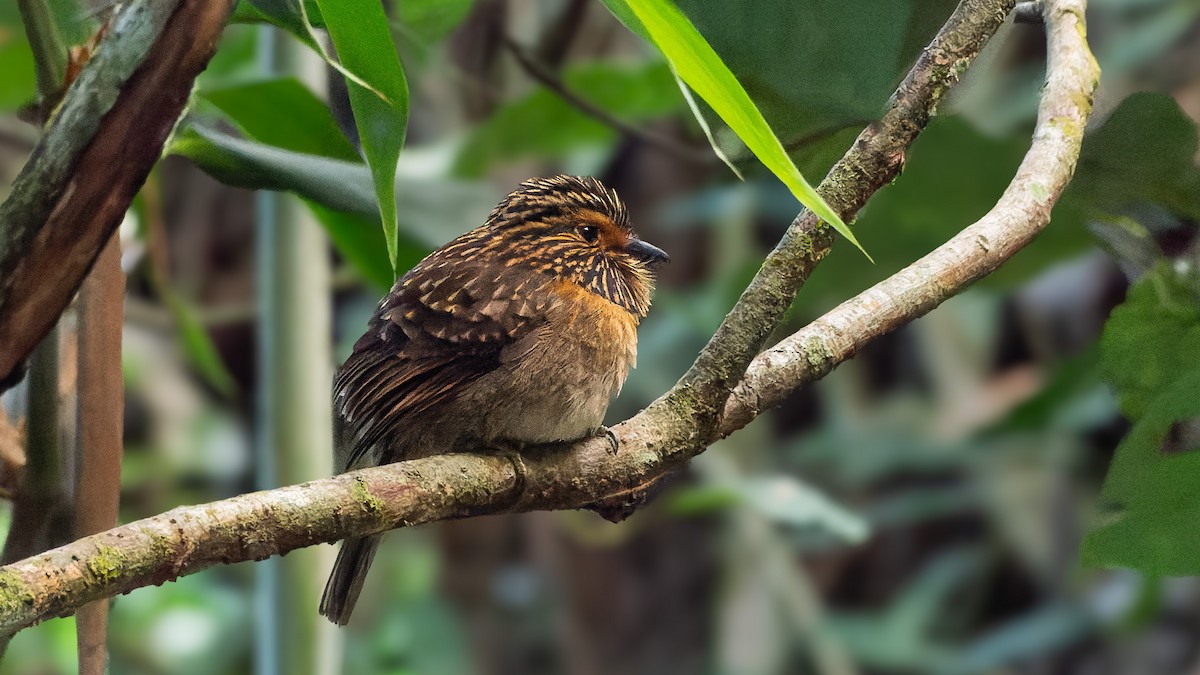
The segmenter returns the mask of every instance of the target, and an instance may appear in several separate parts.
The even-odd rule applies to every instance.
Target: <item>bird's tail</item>
[[[331,621],[339,625],[346,625],[362,590],[363,584],[383,535],[373,535],[365,538],[349,538],[343,542],[322,596],[319,609],[320,613]]]

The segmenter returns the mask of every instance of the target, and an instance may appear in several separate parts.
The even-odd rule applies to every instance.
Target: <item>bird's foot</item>
[[[596,436],[602,435],[606,437],[610,447],[610,453],[613,455],[617,455],[619,451],[620,443],[615,433],[609,428],[609,427],[601,425],[597,431]]]
[[[526,467],[522,457],[522,452],[525,448],[524,444],[512,441],[502,440],[493,440],[487,444],[487,452],[507,459],[513,468],[516,480],[513,492],[514,496],[514,504],[519,501],[524,491],[526,480]]]

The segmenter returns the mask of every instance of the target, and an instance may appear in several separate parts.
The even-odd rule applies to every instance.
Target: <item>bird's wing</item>
[[[459,259],[447,261],[431,257],[407,274],[379,306],[365,334],[357,342],[352,354],[339,370],[334,382],[335,436],[342,468],[354,467],[377,443],[385,452],[393,437],[402,433],[414,417],[452,400],[462,388],[510,359],[512,350],[530,342],[552,300],[547,278],[529,270]],[[388,457],[386,462],[404,458]]]

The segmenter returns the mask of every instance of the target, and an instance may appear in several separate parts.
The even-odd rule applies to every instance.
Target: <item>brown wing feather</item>
[[[398,461],[404,457],[391,455],[398,435],[403,433],[413,416],[449,402],[463,386],[500,366],[503,349],[534,333],[549,305],[548,278],[526,269],[515,269],[462,258],[440,259],[435,253],[407,274],[381,303],[364,334],[336,376],[334,385],[335,437],[339,462],[343,470],[375,462],[362,462],[373,447],[381,453],[380,462]]]

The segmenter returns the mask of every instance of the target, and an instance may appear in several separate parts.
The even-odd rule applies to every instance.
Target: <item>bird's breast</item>
[[[619,392],[630,370],[636,363],[636,318],[627,311],[572,284],[564,284],[565,288],[557,289],[558,300],[548,310],[546,320],[526,348],[496,375],[509,381],[493,402],[487,426],[493,438],[530,443],[546,443],[580,438],[591,433],[601,425],[610,400]]]

